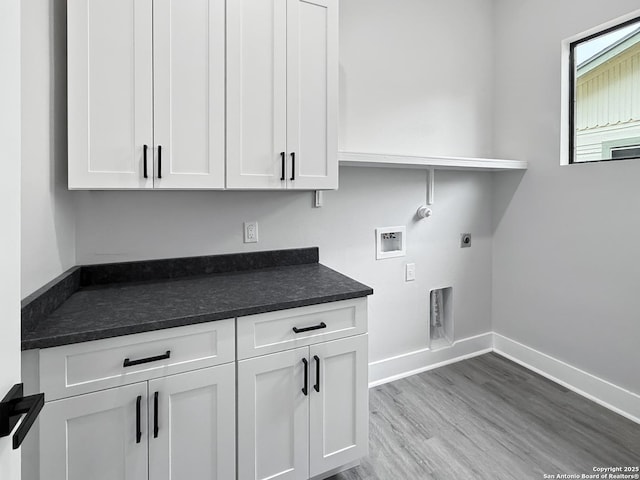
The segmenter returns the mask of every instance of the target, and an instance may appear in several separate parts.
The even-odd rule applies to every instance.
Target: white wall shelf
[[[498,171],[513,170],[526,170],[528,166],[526,161],[502,159],[480,158],[450,157],[442,157],[428,156],[430,157],[385,154],[350,152],[338,152],[339,166],[398,168],[454,170]]]

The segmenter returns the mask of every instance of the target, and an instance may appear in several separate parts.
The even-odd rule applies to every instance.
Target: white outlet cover
[[[258,222],[244,222],[244,243],[258,243]]]

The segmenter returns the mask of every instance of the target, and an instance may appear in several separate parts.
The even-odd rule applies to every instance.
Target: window
[[[611,154],[611,159],[621,159],[640,158],[640,145],[637,146],[621,148],[612,149]]]
[[[570,68],[569,155],[570,163],[579,163],[640,158],[640,17],[574,42],[570,44]]]

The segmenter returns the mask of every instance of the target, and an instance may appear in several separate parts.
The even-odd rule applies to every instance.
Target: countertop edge
[[[216,321],[231,318],[242,317],[256,314],[320,304],[365,297],[373,294],[373,289],[369,287],[362,290],[339,294],[317,297],[313,297],[305,299],[244,308],[187,317],[179,317],[161,320],[157,322],[149,322],[89,332],[81,332],[53,337],[29,339],[21,342],[22,352],[26,351],[67,345],[71,344],[105,339],[128,335]]]
[[[104,287],[113,284],[122,284],[151,281],[173,280],[192,276],[239,272],[276,267],[319,263],[319,248],[315,246],[295,248],[185,257],[168,258],[73,266],[21,300],[21,334],[23,338],[38,328],[39,324],[58,308],[76,292],[83,287]]]

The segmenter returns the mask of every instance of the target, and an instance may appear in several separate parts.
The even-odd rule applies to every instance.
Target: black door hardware
[[[302,388],[302,392],[306,397],[308,394],[308,362],[306,358],[303,358],[302,361],[304,365],[304,387]]]
[[[136,402],[136,443],[140,444],[142,435],[141,428],[141,403],[142,397],[138,395]]]
[[[285,152],[281,152],[281,181],[284,181],[285,179],[285,175],[286,163],[285,156],[286,156]]]
[[[44,393],[37,394],[25,397],[24,392],[23,384],[21,383],[13,386],[8,393],[0,403],[0,437],[5,437],[10,435],[22,415],[26,415],[13,436],[13,449],[19,448],[42,409],[44,405]]]
[[[158,179],[161,179],[162,177],[162,158],[161,154],[162,150],[162,148],[159,144],[158,149]]]
[[[291,153],[292,163],[292,175],[290,179],[291,181],[295,180],[295,152],[293,152]]]
[[[144,358],[143,359],[135,360],[131,361],[129,358],[125,358],[123,364],[124,368],[142,364],[163,360],[170,358],[171,352],[169,349],[165,354],[157,356]]]
[[[314,390],[317,392],[320,392],[320,360],[318,356],[314,354],[314,359],[316,363],[316,382],[314,386]]]
[[[148,146],[145,144],[143,147],[143,176],[146,180],[148,178],[147,165],[147,154]]]
[[[154,438],[158,437],[159,430],[158,413],[158,402],[159,392],[155,392],[154,397]]]
[[[327,328],[326,327],[328,326],[323,322],[322,322],[318,325],[301,328],[293,327],[293,332],[297,334],[297,333],[301,333],[314,330]]]

